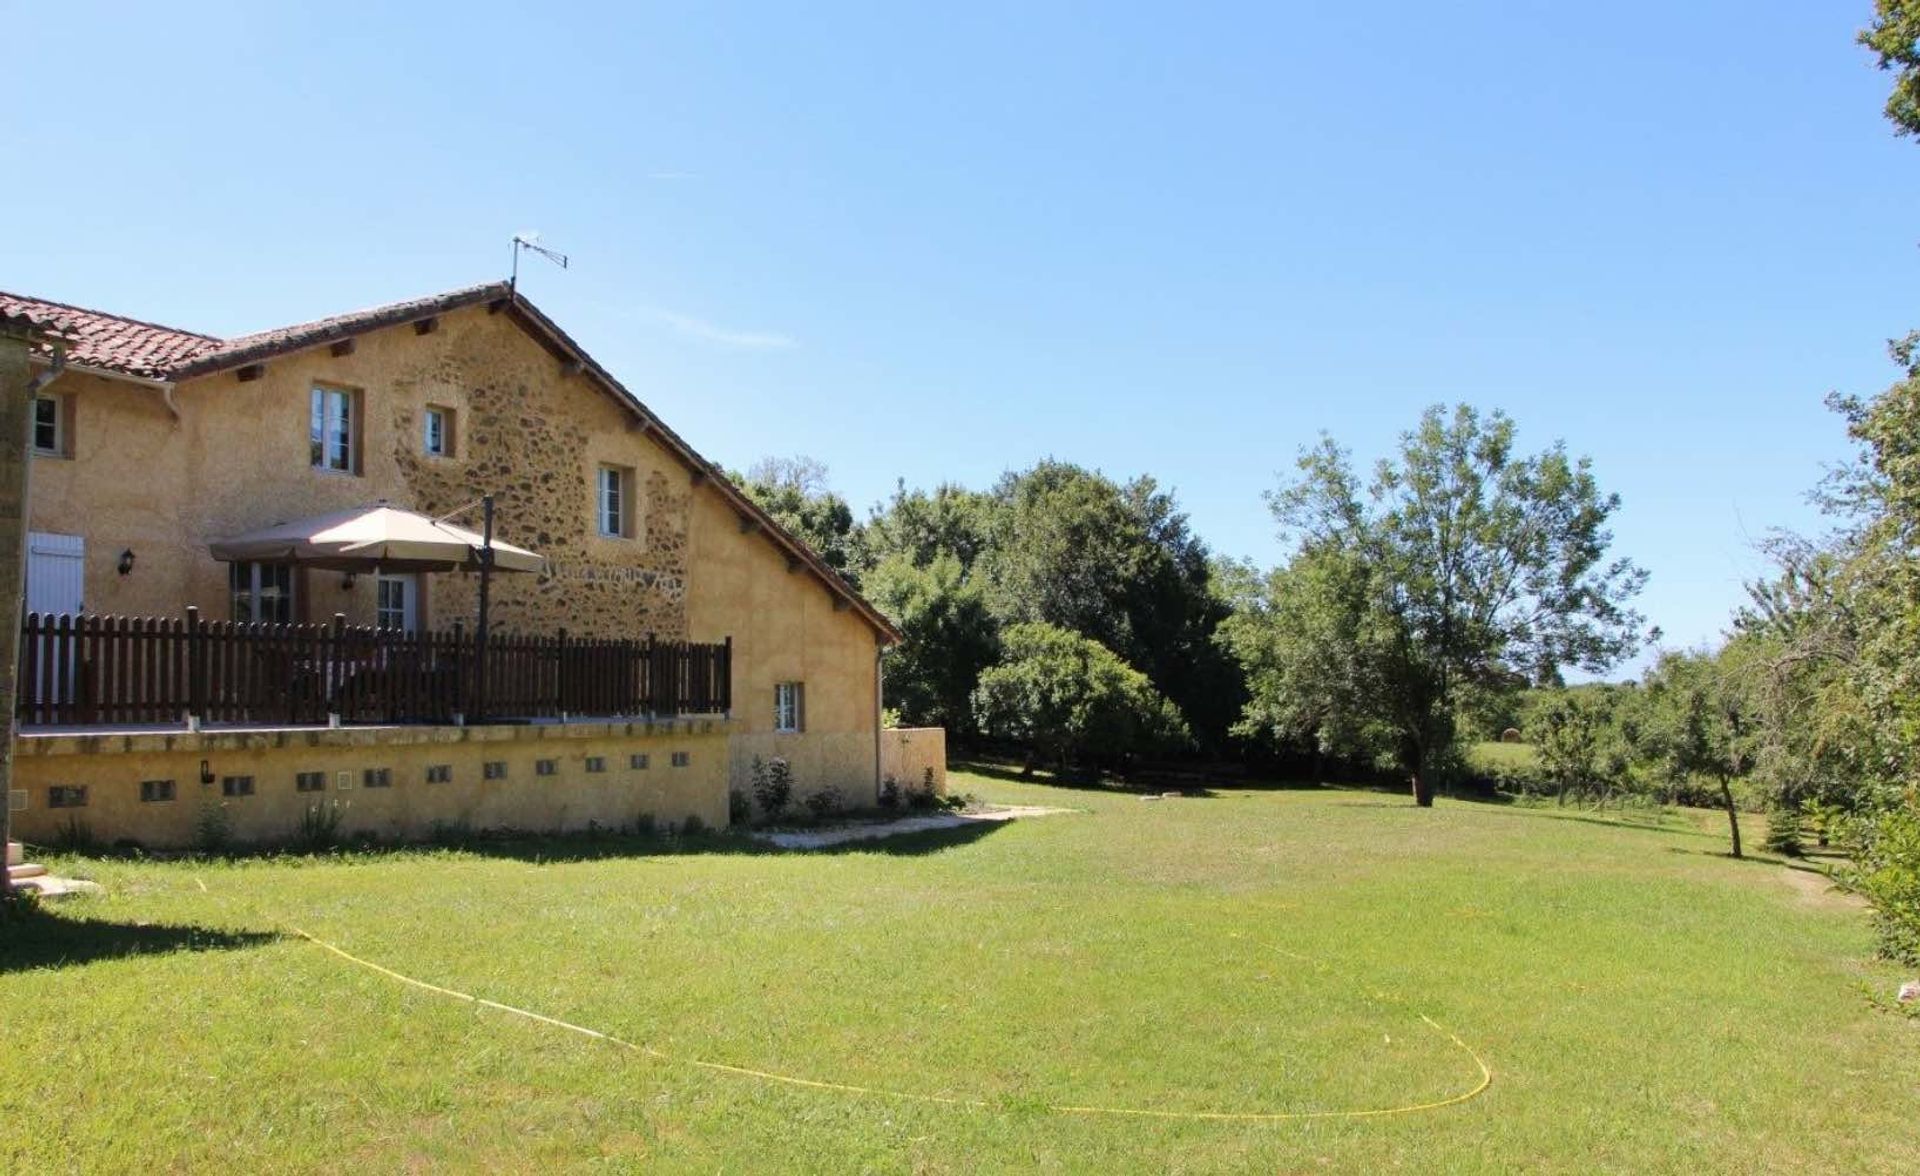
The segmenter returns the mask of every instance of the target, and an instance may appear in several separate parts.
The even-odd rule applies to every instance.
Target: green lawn
[[[1621,824],[1589,813],[1448,802],[1420,812],[1398,796],[1360,791],[1236,791],[1166,802],[957,774],[952,785],[997,800],[1070,805],[1084,812],[851,852],[750,853],[724,838],[685,854],[610,840],[219,864],[64,861],[109,891],[0,934],[0,1170],[691,1169],[706,1171],[1245,1170],[1920,1171],[1916,1023],[1870,1004],[1897,976],[1871,961],[1863,916],[1801,870],[1724,858],[1711,821]],[[960,1107],[783,1086],[654,1058],[399,984],[278,931],[289,923],[405,973],[689,1056],[845,1083],[986,1102]],[[1443,1099],[1477,1084],[1473,1060],[1420,1020],[1424,1013],[1454,1032],[1494,1068],[1494,1086],[1464,1105],[1383,1118],[1230,1123],[1060,1114],[1051,1104],[1255,1112],[1380,1108]]]

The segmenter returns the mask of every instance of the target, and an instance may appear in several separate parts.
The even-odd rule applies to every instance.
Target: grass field
[[[213,864],[62,861],[109,891],[0,933],[0,1171],[441,1169],[1058,1170],[1909,1171],[1920,1170],[1915,1053],[1920,1025],[1872,1004],[1897,978],[1871,961],[1863,916],[1804,870],[1724,858],[1710,816],[1624,824],[1586,813],[1455,803],[1419,812],[1398,796],[1358,791],[1232,791],[1162,802],[957,773],[952,785],[996,800],[1069,805],[1082,812],[849,852],[755,853],[723,838],[677,853],[640,843],[562,841]],[[693,1057],[863,1086],[984,1101],[984,1108],[798,1088],[658,1059],[401,985],[283,932],[291,924],[411,975]],[[1385,1108],[1444,1099],[1478,1084],[1474,1060],[1420,1019],[1423,1013],[1455,1033],[1494,1069],[1492,1088],[1459,1106],[1381,1117],[1246,1123],[1062,1114],[1052,1104],[1253,1112]]]

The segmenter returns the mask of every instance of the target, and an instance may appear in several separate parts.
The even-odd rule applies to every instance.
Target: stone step
[[[37,864],[25,863],[27,864],[10,865],[7,870],[8,880],[17,883],[30,878],[45,876],[48,872],[45,867]]]
[[[101,892],[101,887],[91,881],[66,879],[48,875],[33,877],[20,882],[18,888],[36,893],[40,899],[57,900],[76,895],[96,894]]]

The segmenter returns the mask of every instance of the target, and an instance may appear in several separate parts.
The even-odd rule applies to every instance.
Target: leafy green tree
[[[964,573],[971,573],[987,545],[995,503],[991,496],[944,482],[931,491],[907,489],[903,481],[898,484],[890,501],[882,508],[876,508],[864,530],[865,563],[872,567],[898,555],[917,567],[927,567],[942,555],[956,559]]]
[[[1717,785],[1729,822],[1732,857],[1744,856],[1738,810],[1731,784],[1753,768],[1757,734],[1745,683],[1750,679],[1738,661],[1741,650],[1722,650],[1719,656],[1698,652],[1665,652],[1645,679],[1647,719],[1641,738],[1641,755],[1668,781],[1684,785],[1696,776],[1712,779]]]
[[[1213,633],[1227,611],[1211,588],[1211,557],[1173,498],[1145,476],[1123,484],[1066,462],[1044,461],[1026,472],[1007,474],[994,491],[986,545],[979,558],[993,609],[1003,624],[1041,622],[1072,630],[1100,643],[1149,676],[1213,745],[1223,739],[1241,702],[1238,672],[1213,643]]]
[[[1542,773],[1555,789],[1559,803],[1564,804],[1568,796],[1596,796],[1602,802],[1627,783],[1632,755],[1621,729],[1622,705],[1617,688],[1603,686],[1545,692],[1530,713],[1527,730],[1539,757]]]
[[[805,542],[832,568],[853,583],[859,584],[861,540],[851,508],[844,499],[828,488],[826,466],[814,459],[802,456],[788,459],[768,458],[756,463],[745,475],[729,475],[744,492],[786,529]]]
[[[1432,805],[1437,779],[1455,759],[1457,710],[1464,692],[1524,676],[1535,682],[1554,681],[1565,666],[1600,672],[1638,648],[1643,621],[1628,605],[1646,578],[1629,560],[1607,558],[1617,497],[1600,493],[1586,459],[1570,459],[1560,444],[1528,458],[1513,454],[1513,422],[1501,412],[1485,417],[1464,404],[1451,413],[1432,407],[1363,489],[1346,453],[1327,438],[1300,458],[1301,477],[1268,499],[1283,532],[1298,540],[1293,562],[1269,581],[1264,607],[1244,616],[1226,639],[1248,672],[1251,694],[1243,726],[1271,726],[1277,734],[1331,733],[1360,743],[1407,774],[1417,805]]]
[[[898,710],[903,723],[944,726],[951,737],[963,743],[975,733],[970,699],[983,670],[998,658],[999,631],[979,584],[968,577],[959,559],[942,551],[922,567],[902,553],[889,557],[866,575],[864,586],[869,598],[899,626],[905,639],[883,662],[886,704]]]
[[[1860,41],[1877,55],[1879,68],[1894,73],[1894,83],[1885,108],[1886,117],[1893,122],[1899,134],[1920,136],[1920,0],[1875,0],[1876,16],[1874,22],[1860,34]]]
[[[1190,735],[1177,709],[1156,690],[1147,678],[1095,640],[1043,622],[1011,625],[1002,635],[1004,653],[1000,663],[981,674],[973,709],[985,735],[1018,743],[1028,750],[1028,771],[1040,761],[1062,770],[1108,768],[1137,755],[1177,750],[1189,743]]]

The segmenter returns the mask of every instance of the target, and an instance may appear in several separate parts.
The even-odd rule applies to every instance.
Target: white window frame
[[[796,681],[776,683],[775,687],[774,718],[774,731],[781,733],[801,733],[804,729],[804,683]]]
[[[448,457],[452,455],[452,411],[441,407],[429,406],[424,410],[423,425],[423,450],[426,455],[434,457]]]
[[[297,578],[291,565],[260,562],[239,561],[230,565],[229,582],[235,622],[248,624],[261,623],[281,624],[294,623],[297,619]],[[278,585],[262,585],[268,569],[284,574],[285,584],[286,617],[282,619],[264,615],[266,598],[262,587],[278,587]],[[245,590],[246,616],[237,615],[243,589],[234,583],[241,569],[246,569],[247,586]]]
[[[310,460],[314,469],[332,473],[357,474],[360,468],[356,431],[358,410],[356,393],[350,389],[315,383],[311,389],[309,422],[310,434]]]
[[[34,397],[32,426],[32,452],[42,456],[63,457],[67,455],[67,433],[65,405],[61,396],[57,394],[38,394]],[[51,447],[40,444],[41,417],[42,405],[51,406],[53,438]]]
[[[629,535],[630,499],[628,471],[620,467],[603,465],[598,467],[596,478],[595,504],[596,528],[599,535],[605,538],[625,538]]]

